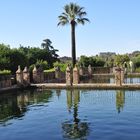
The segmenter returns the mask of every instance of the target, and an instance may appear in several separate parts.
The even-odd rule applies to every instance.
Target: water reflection
[[[14,140],[15,139],[79,139],[103,139],[107,140],[116,138],[123,135],[122,139],[129,139],[129,135],[134,136],[140,137],[139,130],[140,120],[139,116],[140,112],[139,108],[140,102],[140,91],[116,90],[52,90],[48,90],[46,91],[25,91],[14,93],[4,94],[0,94],[0,140],[6,140],[8,136],[12,136]]]
[[[5,122],[10,119],[13,118],[18,118],[23,117],[28,110],[28,106],[34,104],[38,105],[41,104],[47,103],[52,96],[54,91],[50,90],[44,91],[34,91],[30,90],[32,91],[18,92],[13,94],[9,93],[10,94],[4,94],[0,95],[0,123]],[[82,122],[78,116],[78,110],[80,101],[80,91],[78,90],[67,90],[66,93],[66,99],[68,111],[69,113],[73,113],[73,122],[64,122],[63,126],[67,126],[71,127],[71,132],[73,128],[74,129],[78,129],[77,130],[80,136],[81,131],[79,127],[89,128],[88,127],[88,125]],[[125,102],[125,91],[123,90],[117,90],[116,92],[115,101],[113,102],[116,102],[116,109],[119,114],[123,110]],[[56,90],[56,92],[55,92],[57,97],[60,98],[62,90]],[[106,95],[109,96],[105,99],[106,98],[102,99],[105,100],[111,95]],[[86,130],[85,129],[85,134],[87,134]],[[82,94],[84,94],[82,90],[81,93]],[[103,98],[101,95],[100,99]],[[96,97],[92,99],[94,100]],[[85,126],[82,125],[84,124]],[[62,127],[64,128],[66,127]],[[75,135],[74,133],[73,135]],[[81,125],[83,126],[80,126]]]
[[[58,98],[58,100],[61,95],[61,90],[59,89],[56,90],[56,95]]]
[[[119,114],[122,110],[123,110],[125,102],[125,91],[123,90],[119,90],[117,91],[116,92],[116,108]]]
[[[3,123],[10,119],[14,117],[20,117],[24,115],[24,112],[26,112],[26,109],[20,110],[20,109],[18,105],[17,96],[15,95],[10,95],[6,96],[8,95],[4,95],[0,97],[0,121],[4,122]]]
[[[67,94],[67,104],[69,112],[72,112],[71,110],[73,109],[73,119],[70,121],[66,121],[62,123],[62,128],[64,132],[63,133],[64,138],[68,138],[72,139],[79,138],[85,138],[89,133],[89,128],[88,123],[81,120],[80,119],[78,116],[78,107],[80,100],[80,91],[78,90],[68,90],[66,94]]]
[[[7,121],[13,118],[19,118],[24,116],[26,111],[28,110],[28,105],[36,104],[47,103],[50,97],[51,99],[52,95],[52,91],[47,91],[35,92],[31,90],[32,91],[19,92],[12,94],[11,93],[7,94],[0,95],[0,123],[3,124]]]

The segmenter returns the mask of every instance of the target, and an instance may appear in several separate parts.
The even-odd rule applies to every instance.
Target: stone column
[[[38,72],[36,66],[34,66],[34,68],[32,72],[33,74],[33,81],[34,83],[38,83]]]
[[[30,75],[27,67],[25,67],[23,71],[23,81],[25,86],[29,86],[30,84]]]
[[[61,74],[60,67],[58,66],[56,67],[55,68],[55,77],[56,79],[60,79],[61,78]]]
[[[82,76],[84,75],[84,71],[82,66],[80,66],[79,71],[79,75]]]
[[[79,82],[79,71],[77,66],[75,65],[74,69],[73,70],[73,84],[78,84]]]
[[[23,86],[23,73],[20,67],[20,66],[19,64],[18,69],[16,72],[16,81],[18,86]]]
[[[124,76],[125,74],[124,69],[121,69],[121,82],[123,85],[124,81]]]
[[[116,68],[115,71],[115,82],[117,86],[121,86],[122,85],[121,72],[121,68]]]
[[[71,86],[72,84],[72,72],[70,66],[68,65],[66,69],[66,84],[67,86]]]
[[[88,68],[88,75],[91,77],[93,73],[91,65],[89,65]]]

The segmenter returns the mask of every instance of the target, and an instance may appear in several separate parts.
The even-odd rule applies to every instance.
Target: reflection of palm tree
[[[123,109],[125,101],[125,92],[121,90],[120,90],[116,92],[116,107],[118,111],[119,114],[122,108]]]
[[[80,99],[80,95],[79,90],[74,90],[73,92],[71,91],[67,91],[67,99],[68,107],[70,107],[71,108],[73,104],[73,119],[72,123],[71,121],[69,121],[62,123],[62,127],[64,131],[64,137],[69,138],[85,138],[83,137],[87,136],[88,132],[88,124],[85,122],[81,122],[81,121],[78,117],[78,106]]]
[[[70,112],[72,105],[72,91],[71,90],[67,90],[67,103],[68,109]]]

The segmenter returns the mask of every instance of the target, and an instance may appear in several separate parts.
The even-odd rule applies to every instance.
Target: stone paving
[[[43,89],[78,89],[76,88],[81,89],[129,89],[131,90],[140,89],[140,84],[123,84],[120,86],[119,86],[115,84],[86,84],[88,83],[81,84],[83,83],[79,84],[73,84],[72,86],[64,84],[52,83],[40,83],[38,84],[31,84],[31,86],[32,86]]]

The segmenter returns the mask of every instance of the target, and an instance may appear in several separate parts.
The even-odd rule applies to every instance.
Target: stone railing
[[[80,76],[83,76],[85,74],[83,69],[80,67],[79,69],[76,65],[75,68],[74,67],[73,72],[69,66],[68,66],[66,70],[66,85],[71,86],[69,85],[76,84],[80,83]],[[121,86],[124,82],[124,70],[121,68],[116,68],[114,73],[115,77],[115,83],[117,86]],[[87,72],[88,78],[92,77],[93,74],[93,70],[91,66],[89,66],[88,69],[88,74]],[[100,77],[99,78],[100,80]]]
[[[55,68],[55,71],[51,72],[43,72],[43,71],[40,67],[38,70],[35,66],[32,73],[33,73],[33,82],[36,83],[44,83],[42,82],[49,83],[63,83],[61,82],[65,83],[65,73],[59,70],[61,69],[58,67]]]
[[[67,86],[70,86],[74,84],[79,84],[80,82],[80,77],[85,74],[84,70],[80,67],[79,69],[76,65],[73,70],[69,65],[68,65],[65,73],[61,72],[59,68],[57,67],[54,72],[44,73],[42,69],[40,68],[36,69],[38,68],[34,67],[33,72],[33,82],[36,83],[44,83],[42,82],[49,83],[62,83],[62,80],[64,84],[65,82]],[[21,67],[19,66],[17,71],[16,72],[16,76],[17,84],[20,86],[26,86],[30,85],[30,76],[27,67],[25,67],[23,71],[19,68]],[[114,75],[115,79],[115,84],[119,86],[121,86],[124,82],[124,70],[120,68],[116,68],[115,71]],[[87,74],[89,79],[92,78],[94,70],[90,65],[87,70],[88,72]],[[109,69],[106,69],[106,72],[109,72]],[[100,81],[100,76],[99,79]]]

